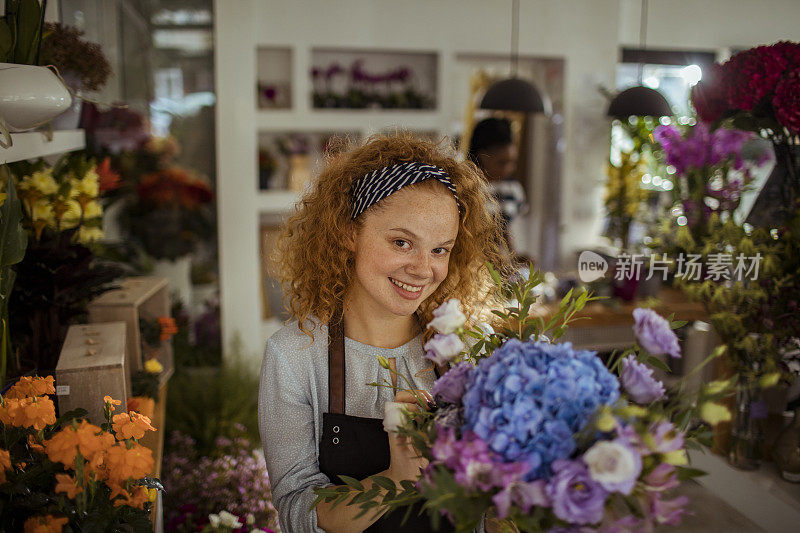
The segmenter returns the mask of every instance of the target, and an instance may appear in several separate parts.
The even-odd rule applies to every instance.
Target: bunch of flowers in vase
[[[147,477],[154,469],[152,451],[138,443],[146,432],[154,430],[148,418],[136,412],[114,413],[121,401],[105,396],[105,422],[98,426],[84,419],[86,411],[81,409],[63,414],[57,420],[53,402],[49,397],[55,393],[53,377],[23,377],[0,398],[0,525],[3,531],[47,531],[58,532],[65,528],[69,531],[151,531],[150,510],[161,486],[158,480]]]
[[[432,362],[451,364],[450,370],[434,383],[435,407],[420,399],[416,414],[389,401],[383,427],[407,438],[429,463],[419,478],[397,484],[383,476],[371,476],[372,486],[368,491],[358,480],[342,477],[346,485],[317,489],[318,500],[359,505],[364,513],[384,508],[397,509],[421,502],[435,526],[448,519],[459,532],[472,530],[487,516],[495,516],[502,526],[524,531],[644,531],[656,525],[678,525],[689,501],[685,496],[669,497],[670,491],[700,472],[687,466],[686,449],[709,443],[708,426],[690,424],[697,418],[712,424],[731,416],[717,401],[728,393],[729,383],[709,383],[694,398],[682,393],[681,384],[668,391],[654,376],[652,367],[667,368],[657,355],[680,356],[680,346],[672,329],[682,324],[668,321],[647,308],[634,311],[637,345],[613,356],[604,364],[596,353],[550,342],[562,336],[574,314],[592,299],[587,293],[569,294],[560,302],[558,313],[546,323],[532,312],[533,290],[542,277],[533,271],[527,279],[509,285],[498,279],[509,305],[491,311],[498,319],[493,328],[481,323],[469,328],[456,300],[448,301],[436,310],[429,326],[439,332],[424,346]],[[380,360],[382,367],[390,369],[388,361]]]
[[[797,149],[800,144],[800,42],[781,41],[768,46],[759,46],[735,54],[726,62],[715,64],[711,73],[695,86],[692,93],[692,103],[701,119],[710,123],[731,123],[735,128],[754,132],[772,142],[776,157],[776,163],[783,169],[782,183],[776,183],[777,194],[781,204],[778,214],[791,217],[790,211],[794,208],[794,201],[800,193],[800,154]]]
[[[13,163],[7,166],[9,174],[15,182],[22,208],[22,223],[28,234],[28,246],[23,260],[15,266],[16,275],[15,288],[9,303],[15,350],[12,367],[19,371],[38,369],[42,371],[54,369],[68,326],[85,315],[87,302],[111,288],[122,272],[118,265],[98,260],[94,250],[103,235],[101,196],[114,186],[114,175],[106,172],[105,163],[99,164],[79,152],[62,157],[53,167],[42,161]]]

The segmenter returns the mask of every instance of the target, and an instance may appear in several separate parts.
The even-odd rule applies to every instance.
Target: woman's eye
[[[409,247],[410,245],[407,241],[400,239],[396,239],[395,241],[394,239],[394,244],[399,247],[405,249]]]
[[[440,247],[433,250],[433,253],[436,255],[447,255],[450,251],[449,249],[443,248]]]

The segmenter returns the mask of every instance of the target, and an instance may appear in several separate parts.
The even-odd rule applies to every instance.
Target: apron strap
[[[329,378],[328,382],[329,388],[329,406],[328,411],[332,413],[345,414],[345,366],[343,321],[341,313],[337,313],[332,318],[329,324],[328,361],[329,371]]]

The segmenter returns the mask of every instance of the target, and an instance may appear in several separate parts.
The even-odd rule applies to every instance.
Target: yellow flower
[[[20,183],[19,187],[22,189],[33,189],[44,195],[50,195],[55,194],[58,190],[58,185],[54,179],[52,173],[52,169],[49,168],[42,171],[35,172],[30,176],[25,176]]]
[[[51,203],[45,199],[40,199],[34,203],[31,215],[33,221],[42,221],[49,225],[55,225],[55,219]]]
[[[99,178],[94,169],[90,169],[83,178],[72,182],[73,188],[79,195],[82,194],[94,198],[98,196],[99,192]]]
[[[688,458],[685,450],[679,449],[662,454],[663,460],[667,463],[675,466],[679,466],[688,464]]]
[[[604,408],[596,423],[597,429],[603,432],[609,432],[613,430],[616,425],[616,420],[610,412],[609,408]]]
[[[7,194],[5,193],[0,193],[0,207],[3,205],[7,196]]]
[[[759,384],[761,388],[770,388],[776,386],[781,376],[780,372],[775,372],[773,373],[767,374],[763,376],[759,379]]]
[[[145,370],[149,373],[157,374],[163,371],[163,366],[157,359],[151,358],[146,361],[144,365]]]
[[[84,218],[87,219],[102,217],[103,211],[101,205],[96,201],[91,201],[86,204],[84,211]]]
[[[702,419],[713,426],[721,422],[731,420],[731,412],[724,406],[714,402],[704,402],[700,408],[700,414]]]
[[[151,503],[155,501],[158,495],[158,489],[153,488],[149,488],[148,491],[148,499]]]
[[[104,232],[99,228],[93,227],[89,227],[81,226],[78,232],[78,240],[83,244],[85,244],[97,241],[104,237]]]
[[[73,199],[62,200],[58,201],[58,207],[57,211],[61,211],[61,225],[62,229],[68,229],[77,226],[81,218],[81,208],[79,203]]]

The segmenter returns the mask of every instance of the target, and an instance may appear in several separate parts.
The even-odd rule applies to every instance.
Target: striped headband
[[[407,162],[389,166],[372,171],[354,182],[351,193],[353,202],[351,217],[354,220],[367,209],[371,206],[406,186],[421,182],[428,179],[435,179],[445,185],[452,194],[456,201],[460,213],[462,207],[455,188],[446,172],[438,166],[415,162]]]

